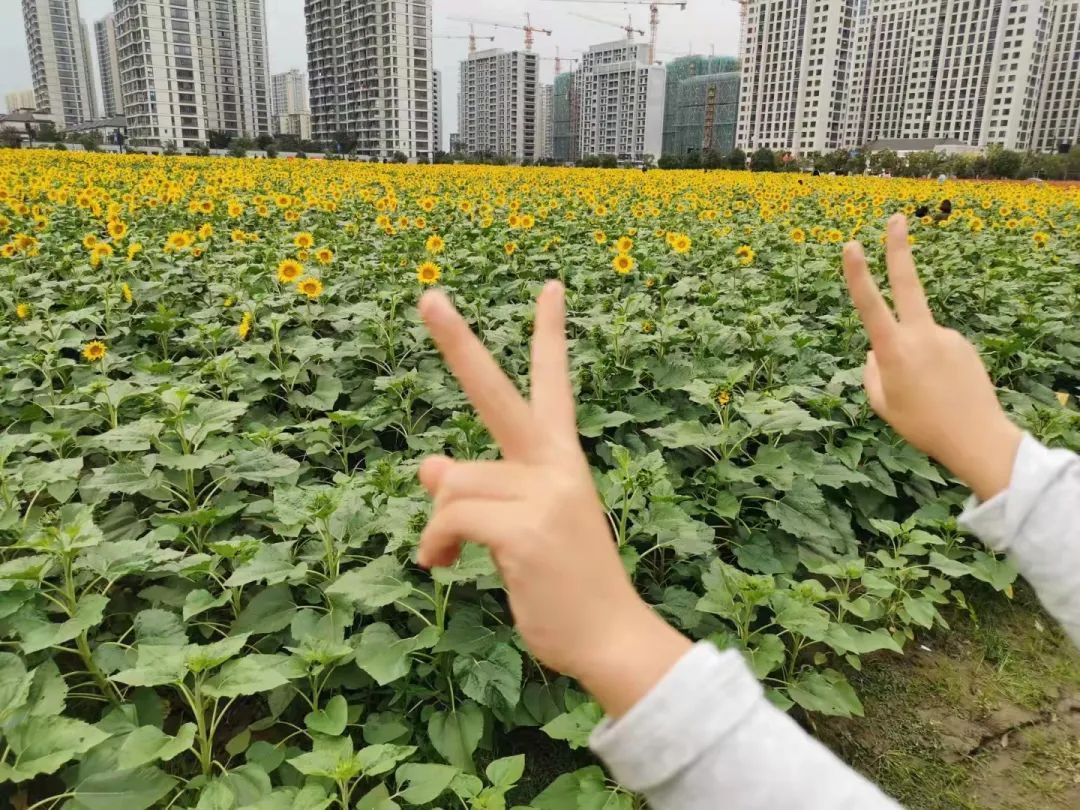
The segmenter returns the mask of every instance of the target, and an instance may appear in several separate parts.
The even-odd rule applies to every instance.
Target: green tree
[[[726,163],[729,168],[736,170],[745,170],[747,155],[741,148],[734,148],[726,157]]]
[[[227,149],[234,138],[229,133],[217,130],[212,130],[208,132],[208,144],[210,149]]]
[[[682,162],[678,156],[671,154],[662,154],[657,165],[658,169],[667,170],[678,169],[682,167]]]
[[[618,168],[618,160],[615,155],[607,154],[599,156],[600,168],[611,169]]]
[[[264,133],[258,136],[255,142],[260,150],[267,150],[275,141],[273,136]]]
[[[1019,153],[998,147],[992,147],[987,153],[988,170],[991,177],[1002,179],[1012,179],[1016,177],[1022,165],[1022,158]]]
[[[775,172],[777,169],[777,159],[775,153],[771,150],[765,147],[761,147],[754,152],[751,158],[751,170],[757,172]]]
[[[872,173],[877,174],[883,174],[898,175],[902,170],[903,164],[896,152],[886,149],[873,152],[869,155],[868,162],[869,167]]]
[[[723,168],[724,164],[722,156],[716,151],[712,149],[707,149],[701,155],[701,164],[704,169],[718,169]]]

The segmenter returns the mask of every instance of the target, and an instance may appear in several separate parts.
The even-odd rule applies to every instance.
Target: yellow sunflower
[[[25,303],[20,303],[16,306],[15,311],[16,317],[20,320],[26,320],[30,317],[31,311],[29,304]]]
[[[440,235],[434,234],[427,238],[425,245],[427,251],[432,254],[438,254],[444,251],[445,247],[445,241]]]
[[[310,249],[314,244],[314,238],[312,234],[308,232],[303,232],[296,234],[292,243],[298,248],[302,250]]]
[[[299,280],[296,285],[298,293],[303,295],[312,300],[317,299],[322,293],[324,288],[320,280],[310,277]]]
[[[293,259],[285,259],[280,262],[277,269],[277,275],[278,281],[284,284],[293,283],[303,275],[303,267],[300,263]]]
[[[806,240],[806,234],[805,230],[799,227],[796,227],[791,230],[789,235],[792,242],[796,244],[803,244]]]
[[[315,251],[315,257],[318,262],[323,265],[328,265],[334,260],[334,254],[332,250],[323,246]]]
[[[421,264],[417,269],[417,278],[419,282],[424,285],[432,285],[438,282],[441,276],[441,270],[439,266],[433,262],[428,261]]]
[[[628,253],[634,248],[634,241],[628,236],[622,236],[615,242],[615,248],[618,253]]]
[[[618,273],[624,275],[630,273],[634,268],[636,263],[633,257],[624,253],[620,253],[613,258],[612,263],[613,269]]]
[[[91,341],[83,346],[81,354],[84,359],[89,362],[95,362],[103,360],[107,353],[107,349],[104,343],[100,341]]]
[[[518,246],[516,242],[507,242],[504,246],[504,251],[507,256],[512,256],[518,251]]]

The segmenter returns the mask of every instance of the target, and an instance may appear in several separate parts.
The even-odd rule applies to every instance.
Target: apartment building
[[[580,157],[580,100],[577,88],[577,74],[573,72],[565,72],[556,76],[554,81],[552,122],[553,134],[553,158],[562,163],[576,162]]]
[[[471,53],[460,65],[459,132],[465,151],[472,154],[492,154],[518,161],[537,158],[537,100],[539,59],[535,53],[517,50],[508,52],[497,48]]]
[[[114,7],[123,110],[127,120],[129,142],[136,146],[158,146],[167,142],[189,147],[208,142],[211,131],[253,138],[270,132],[264,0],[115,0]]]
[[[723,154],[729,153],[734,149],[739,100],[740,78],[738,60],[728,56],[713,56],[691,55],[676,59],[666,64],[666,85],[663,142],[663,154],[679,156],[710,150]]]
[[[123,109],[120,77],[119,54],[117,42],[115,14],[109,13],[94,23],[94,31],[97,48],[99,74],[101,79],[103,116],[111,117],[123,114]]]
[[[5,108],[8,113],[14,112],[18,110],[33,110],[35,106],[34,90],[30,89],[15,91],[5,93]]]
[[[432,127],[432,151],[443,151],[444,112],[444,98],[443,75],[442,70],[434,70],[433,75],[433,104]]]
[[[581,66],[576,77],[579,106],[580,155],[614,155],[623,160],[643,160],[647,154],[658,158],[662,153],[664,113],[666,92],[666,73],[664,67],[649,63],[649,44],[623,40],[591,46],[583,55]]]
[[[276,135],[291,135],[303,140],[310,140],[312,134],[310,108],[308,103],[306,75],[297,68],[285,72],[272,75],[270,100],[272,133]]]
[[[1069,146],[1080,150],[1080,0],[1060,0],[1053,4],[1046,45],[1045,65],[1031,148],[1040,151],[1048,152],[1062,150]]]
[[[316,140],[332,141],[339,132],[357,137],[357,153],[373,158],[386,158],[398,151],[418,160],[429,160],[433,151],[432,0],[305,0],[309,85],[313,135]]]
[[[779,0],[747,0],[742,33],[742,83],[737,143],[747,150],[766,147],[802,153],[857,148],[878,140],[956,140],[971,146],[1050,150],[1080,140],[1079,0]]]
[[[552,158],[554,154],[554,86],[550,84],[542,84],[537,95],[536,132],[536,156],[538,160],[546,160]]]
[[[80,18],[78,0],[22,0],[22,12],[33,83],[34,100],[36,109],[53,117],[59,129],[69,128],[97,117],[96,97],[94,91],[85,25]]]

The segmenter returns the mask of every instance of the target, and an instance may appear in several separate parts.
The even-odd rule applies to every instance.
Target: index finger
[[[850,242],[844,247],[843,260],[845,277],[852,300],[866,329],[872,346],[880,351],[888,344],[897,325],[896,321],[869,271],[862,247],[858,242]]]
[[[577,442],[576,408],[571,381],[566,337],[564,291],[560,282],[552,281],[546,285],[537,302],[535,328],[532,344],[532,368],[531,397],[534,414],[538,423],[550,421],[559,436]]]
[[[900,321],[908,323],[932,322],[933,318],[921,283],[918,276],[908,240],[907,220],[903,214],[896,214],[888,221],[886,256],[890,285]]]
[[[448,366],[506,457],[519,459],[530,455],[530,448],[534,437],[532,412],[514,385],[444,294],[438,290],[424,294],[419,305],[420,313]]]

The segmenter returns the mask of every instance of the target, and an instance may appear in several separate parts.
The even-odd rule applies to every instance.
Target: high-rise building
[[[679,58],[666,64],[667,75],[664,123],[663,154],[679,156],[711,150],[724,155],[734,150],[738,110],[740,79],[738,60],[732,57],[708,57],[696,55]]]
[[[297,68],[283,73],[275,74],[271,77],[271,91],[270,102],[273,135],[291,135],[303,140],[310,140],[312,135],[310,109],[308,103],[306,75]]]
[[[341,132],[357,139],[356,152],[374,158],[391,157],[396,151],[421,160],[429,160],[432,150],[433,81],[432,76],[432,0],[304,0],[313,134],[315,139],[330,142]]]
[[[5,94],[5,103],[6,111],[10,113],[19,110],[31,110],[35,108],[35,103],[34,92],[31,88],[26,90],[16,91],[10,92]]]
[[[647,154],[658,158],[662,151],[666,80],[665,68],[650,62],[648,44],[624,40],[591,46],[583,55],[581,67],[576,78],[580,95],[580,151],[582,155],[613,155],[622,160],[643,160]]]
[[[553,110],[552,114],[553,124],[553,158],[562,163],[576,162],[580,157],[580,100],[576,72],[567,72],[556,75],[553,88]]]
[[[95,118],[96,103],[88,59],[88,46],[84,40],[85,26],[80,18],[78,0],[22,0],[22,11],[33,80],[36,109],[55,117],[61,130]]]
[[[1039,104],[1050,17],[1054,0],[997,0],[976,4],[947,0],[868,0],[857,19],[845,144],[855,147],[881,139],[953,139],[976,146],[994,144],[1013,149],[1030,148]]]
[[[434,70],[433,75],[433,104],[432,127],[432,145],[433,151],[442,151],[443,147],[444,109],[443,105],[444,101],[443,75],[441,70]]]
[[[751,150],[762,147],[803,152],[835,150],[845,144],[846,96],[854,39],[856,0],[747,0],[744,7],[741,47],[742,79],[736,140],[739,146]]]
[[[546,160],[552,158],[554,154],[554,86],[550,84],[542,84],[537,97],[536,128],[536,156],[538,160]]]
[[[104,116],[109,117],[123,114],[123,109],[120,78],[119,53],[117,43],[115,14],[111,12],[94,23],[95,36],[97,47],[99,72],[101,78],[103,109]]]
[[[492,154],[514,160],[536,159],[536,137],[537,93],[539,62],[537,55],[532,52],[491,49],[470,54],[460,67],[459,132],[466,152],[473,154]]]
[[[1042,86],[1031,149],[1048,152],[1068,148],[1080,150],[1080,0],[1059,0],[1054,5],[1049,29]]]
[[[185,147],[208,142],[211,131],[250,138],[269,133],[269,101],[264,0],[234,0],[228,3],[209,0],[114,0],[122,99],[130,144],[151,146],[170,141]]]
[[[737,141],[743,148],[789,149],[799,153],[858,148],[879,140],[950,140],[978,147],[1051,150],[1080,138],[1080,29],[1077,24],[1079,0],[746,0],[742,34],[742,83]]]
[[[85,20],[80,19],[80,35],[83,63],[86,67],[86,72],[89,95],[90,120],[98,119],[100,111],[97,100],[96,87],[96,80],[93,63],[91,56],[91,50],[89,30]]]

